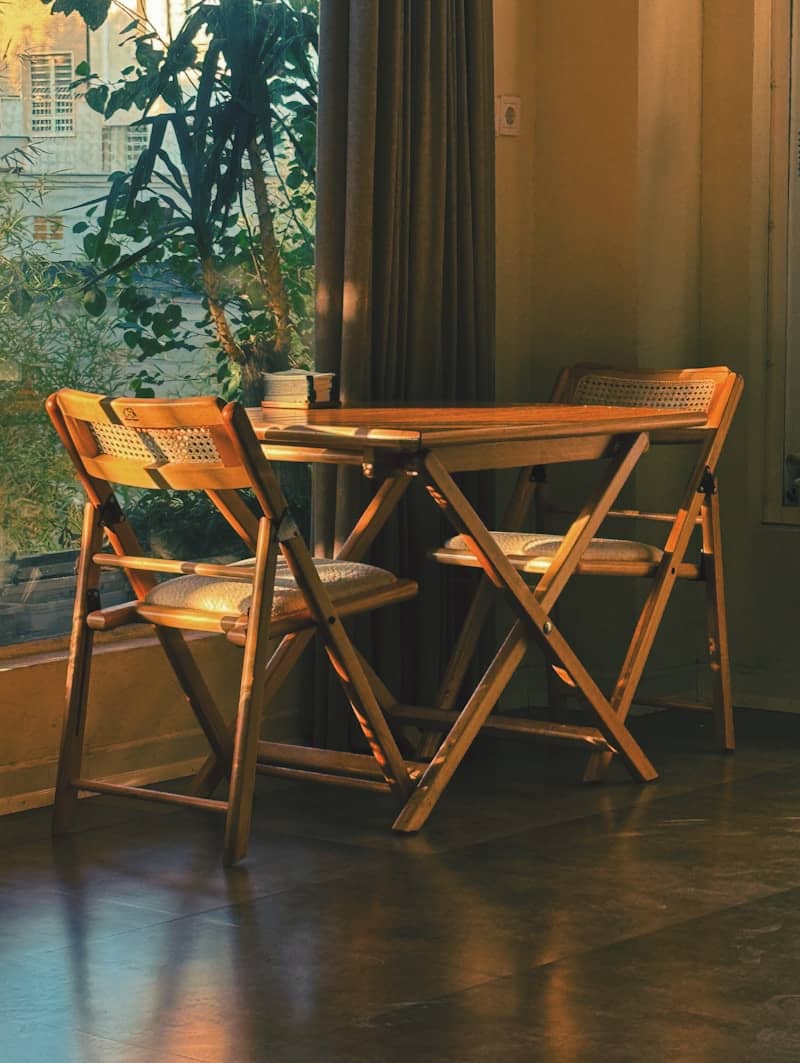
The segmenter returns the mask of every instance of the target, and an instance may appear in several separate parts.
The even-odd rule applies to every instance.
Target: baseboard
[[[84,768],[87,776],[112,780],[153,783],[191,773],[208,754],[208,746],[155,639],[149,638],[101,646],[95,655],[90,692]],[[0,662],[0,815],[52,803],[63,714],[66,677],[66,649],[59,647],[42,647],[42,652]],[[241,651],[219,638],[192,639],[191,650],[224,719],[233,719],[240,677]],[[264,738],[287,741],[300,740],[300,708],[308,698],[308,681],[299,667],[271,703],[263,731]]]
[[[173,763],[160,763],[155,767],[120,773],[104,772],[102,776],[114,774],[114,782],[131,785],[147,785],[185,777],[193,774],[203,762],[204,757],[195,757],[188,760],[177,761]],[[0,798],[0,816],[8,814],[51,805],[54,799],[54,786],[36,790],[24,790],[22,780],[16,778],[14,790],[10,795]],[[87,797],[97,796],[89,793],[80,796]]]

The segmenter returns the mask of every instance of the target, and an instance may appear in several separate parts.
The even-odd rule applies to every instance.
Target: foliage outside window
[[[96,286],[90,297],[92,308],[103,308],[109,294],[116,299],[125,316],[124,342],[146,358],[191,345],[197,327],[172,303],[166,314],[142,291],[141,271],[170,271],[202,294],[206,317],[200,322],[218,351],[218,383],[251,404],[262,397],[262,372],[309,360],[313,254],[316,17],[312,5],[294,0],[223,0],[192,6],[181,29],[169,39],[157,37],[149,20],[137,18],[124,29],[131,35],[135,59],[113,83],[102,82],[85,62],[77,67],[87,104],[107,120],[139,110],[149,141],[132,169],[114,172],[93,224],[81,222],[84,249],[96,268]],[[82,12],[91,26],[100,25],[95,1],[63,0]],[[142,395],[150,381],[138,381]]]
[[[0,449],[8,456],[0,481],[0,643],[52,633],[20,622],[21,614],[43,591],[35,573],[54,559],[59,581],[61,551],[74,548],[82,498],[41,404],[57,386],[147,394],[215,392],[257,403],[264,370],[309,364],[312,309],[317,0],[229,0],[192,4],[176,0],[151,0],[135,9],[114,0],[42,0],[67,27],[80,15],[89,31],[115,32],[126,60],[108,81],[100,80],[86,59],[70,69],[69,107],[74,107],[78,142],[93,115],[98,165],[111,170],[103,193],[89,198],[76,182],[73,204],[83,206],[60,216],[49,208],[53,190],[69,182],[61,165],[57,178],[47,179],[47,158],[32,144],[23,144],[0,189]],[[165,536],[183,523],[176,536],[186,555],[226,555],[229,545],[200,500],[166,494],[147,499],[125,498],[142,515],[160,522]],[[300,508],[307,504],[307,478],[290,469],[284,488]],[[49,64],[54,120],[63,78],[60,64]],[[60,222],[66,222],[63,244],[54,258]],[[176,542],[163,542],[164,553],[175,552]]]

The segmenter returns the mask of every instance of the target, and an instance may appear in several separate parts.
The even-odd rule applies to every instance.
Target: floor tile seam
[[[99,1034],[80,1025],[72,1026],[73,1030],[97,1041],[131,1050],[146,1052],[150,1051],[151,1045],[146,1042],[133,1042],[110,1037],[104,1034]],[[169,1060],[184,1060],[188,1063],[213,1063],[208,1057],[189,1056],[180,1052],[170,1051]]]
[[[637,941],[645,941],[649,938],[679,928],[683,928],[750,905],[800,891],[800,885],[769,891],[755,897],[750,897],[737,903],[727,903],[707,912],[685,918],[679,918],[662,926],[639,933],[621,937],[586,949],[580,949],[567,955],[522,969],[514,974],[519,974],[542,970],[567,962],[577,957],[583,957]]]
[[[475,972],[481,974],[481,981],[437,996],[432,996],[415,1001],[413,1005],[404,1004],[398,1005],[387,1004],[387,1002],[377,1003],[366,1011],[358,1015],[357,1022],[352,1016],[345,1020],[332,1022],[328,1028],[328,1036],[332,1037],[341,1032],[347,1034],[380,1016],[390,1013],[397,1013],[411,1006],[428,1006],[443,1003],[474,991],[484,989],[495,983],[502,982],[516,977],[519,972],[507,974],[492,974],[485,972]],[[437,1054],[437,1059],[444,1060],[448,1059]]]
[[[172,913],[169,918],[144,925],[99,935],[80,939],[84,942],[89,941],[93,944],[102,944],[112,940],[141,935],[143,931],[150,930],[156,927],[166,927],[172,924],[197,917],[199,913],[189,912],[180,914]],[[29,953],[19,957],[18,963],[32,963],[46,957],[51,957],[63,954],[69,955],[74,949],[73,945],[67,944],[58,947],[45,949],[33,953]],[[221,926],[230,924],[215,924]]]
[[[800,883],[796,886],[765,893],[757,897],[750,897],[747,901],[724,905],[699,915],[683,918],[679,916],[664,922],[661,926],[651,928],[640,933],[625,935],[594,945],[572,949],[557,957],[527,966],[519,966],[512,970],[503,972],[465,968],[477,974],[485,975],[487,981],[494,981],[505,978],[512,978],[548,968],[575,958],[585,957],[612,947],[629,943],[690,924],[694,921],[700,921],[729,910],[796,890],[800,890]],[[375,957],[376,953],[365,947],[355,947],[352,951],[356,954]],[[467,991],[472,987],[468,987],[464,990],[457,990],[456,993]]]
[[[391,960],[393,956],[397,956],[397,948],[388,941],[384,951],[378,951],[366,944],[362,945],[350,945],[349,950],[350,954],[367,959],[380,960]],[[476,967],[465,965],[459,965],[458,969],[460,973],[476,977],[480,979],[476,986],[495,980],[499,977],[504,977],[509,972],[485,969],[480,969]],[[428,969],[435,968],[437,964],[437,959],[435,955],[429,960]],[[445,969],[449,968],[449,964],[444,964]]]
[[[584,814],[577,814],[568,818],[549,821],[535,826],[514,827],[490,837],[416,854],[403,854],[403,858],[411,860],[415,863],[438,859],[450,855],[461,855],[520,836],[549,831],[553,829],[604,818],[609,812],[593,812]],[[319,842],[324,842],[362,853],[372,853],[386,857],[397,854],[397,850],[369,845],[360,845],[343,841],[332,841],[328,838],[314,833],[299,834],[275,830],[274,833],[282,837],[301,838]],[[716,789],[728,782],[698,787],[693,787],[679,793],[673,793],[654,798],[657,804],[675,797],[682,797],[689,793]],[[339,872],[332,873],[325,881],[334,882],[363,875],[363,869],[355,868],[346,868]],[[624,811],[627,805],[615,806],[611,812]]]
[[[244,909],[255,903],[271,898],[278,898],[297,890],[297,884],[273,890],[269,890],[262,894],[258,894],[239,902],[234,901],[227,904],[223,904],[206,909],[201,909],[187,913],[185,917],[195,917],[208,922],[215,926],[225,926],[229,927],[240,926],[238,922],[216,920],[210,917],[219,912]],[[317,880],[313,883],[302,883],[303,888],[308,885],[317,885],[322,886],[336,879]]]
[[[100,902],[104,905],[109,905],[115,908],[155,915],[161,915],[171,918],[185,913],[177,913],[172,909],[140,902],[136,903],[110,895],[97,898],[87,899],[86,904],[90,906]],[[74,901],[79,897],[81,892],[79,887],[62,887],[54,886],[48,888],[48,899],[54,901],[58,899],[69,899]],[[0,894],[4,891],[17,896],[23,890],[25,886],[4,886],[0,882]],[[166,920],[156,920],[157,923]],[[45,898],[41,897],[43,903]]]
[[[493,984],[511,983],[517,978],[539,973],[569,962],[576,958],[583,957],[638,940],[704,919],[751,903],[794,891],[795,887],[785,890],[775,891],[758,898],[750,898],[740,904],[731,904],[704,915],[677,921],[661,928],[637,935],[622,938],[586,949],[576,951],[555,959],[502,974],[492,975],[475,985],[453,990],[439,996],[431,997],[421,1002],[425,1006],[455,1001],[467,994]],[[693,1009],[685,1009],[684,1014],[706,1021],[717,1016]],[[368,1021],[387,1013],[389,1009],[379,1006],[361,1018]],[[748,1028],[752,1023],[733,1021],[743,1029]],[[333,1027],[337,1030],[352,1029],[352,1024]],[[660,1013],[662,1008],[654,1008],[654,1013]]]
[[[411,854],[415,861],[438,857],[451,852],[460,852],[533,831],[551,829],[557,826],[571,824],[584,820],[589,821],[605,816],[607,812],[588,812],[583,814],[579,813],[562,820],[554,820],[536,827],[518,826],[486,838],[456,846],[448,846],[422,854]],[[786,767],[777,769],[758,771],[739,779],[724,780],[689,786],[666,794],[654,794],[654,801],[658,803],[692,793],[707,792],[765,776],[790,774],[793,769]],[[296,839],[305,838],[345,849],[386,854],[395,850],[359,844],[316,834],[300,834],[286,830],[273,829],[273,833],[280,837]],[[120,826],[118,822],[113,824],[90,826],[76,833],[84,834],[93,831],[118,830]],[[337,872],[331,873],[330,881],[358,872],[355,870],[344,870],[341,875]],[[48,843],[48,839],[37,839],[28,845],[39,847]],[[611,811],[622,810],[627,806],[623,803],[614,806]],[[136,821],[125,819],[123,823]],[[4,847],[0,843],[0,854]]]
[[[589,824],[592,820],[603,819],[618,812],[624,812],[630,809],[630,805],[621,803],[606,810],[574,815],[564,819],[557,819],[536,825],[516,828],[507,833],[498,834],[490,838],[485,838],[455,848],[451,847],[427,854],[419,859],[456,852],[460,853],[470,849],[488,845],[513,837],[541,831],[547,831],[585,821]],[[653,802],[659,804],[674,798],[682,798],[691,793],[704,793],[735,785],[742,780],[733,779],[707,783],[660,795],[655,789]],[[747,779],[764,775],[789,773],[791,769],[785,769],[778,772],[760,772],[755,776],[746,776]]]
[[[320,843],[340,847],[349,851],[380,856],[397,855],[399,850],[379,844],[360,844],[356,842],[334,839],[327,835],[318,833],[311,828],[309,830],[293,831],[286,829],[270,827],[271,833],[281,838],[287,838],[297,841],[304,841]],[[447,850],[442,849],[416,855],[411,853],[412,858],[421,860],[433,856],[439,856]],[[391,835],[391,828],[387,828],[387,837],[396,837],[401,844],[404,837],[417,837],[417,835]],[[347,869],[342,874],[358,873],[358,869]],[[403,858],[408,858],[408,854],[402,854]],[[257,832],[256,826],[253,832]]]

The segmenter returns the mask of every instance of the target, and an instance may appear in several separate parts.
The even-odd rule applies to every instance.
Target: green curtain
[[[491,0],[321,0],[318,132],[317,138],[316,368],[339,373],[343,402],[490,400],[494,394],[495,234],[494,219],[493,33]],[[390,637],[392,653],[380,653],[404,680],[404,696],[418,699],[424,686],[428,701],[447,638],[447,611],[453,597],[436,567],[424,558],[443,531],[438,513],[423,491],[412,489],[399,514],[374,548],[373,560],[423,580],[423,589],[398,651],[396,630]],[[346,535],[369,487],[353,470],[320,469],[315,473],[314,536],[317,552],[329,556]],[[317,729],[317,739],[333,744],[328,723]]]

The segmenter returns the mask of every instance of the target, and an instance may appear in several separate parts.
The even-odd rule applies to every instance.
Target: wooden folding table
[[[658,777],[654,767],[564,637],[552,617],[553,608],[614,501],[649,444],[650,431],[701,425],[705,416],[691,412],[647,408],[547,405],[416,407],[349,407],[329,410],[253,409],[248,412],[269,459],[360,465],[365,474],[379,481],[378,489],[336,557],[360,561],[385,524],[411,481],[417,477],[467,543],[488,577],[508,601],[516,615],[515,622],[477,686],[461,709],[399,705],[384,686],[381,707],[391,717],[444,731],[444,737],[394,823],[394,829],[408,833],[420,829],[481,728],[538,734],[582,742],[596,751],[616,751],[636,780],[646,782]],[[569,529],[546,572],[534,587],[529,586],[499,549],[487,527],[453,479],[454,472],[526,468],[545,464],[603,459],[598,482]],[[538,643],[565,674],[594,713],[594,727],[504,718],[491,712],[531,644]],[[502,527],[512,528],[527,507],[531,486],[527,475],[519,476]]]

